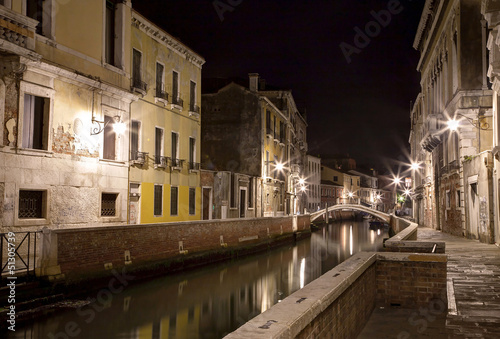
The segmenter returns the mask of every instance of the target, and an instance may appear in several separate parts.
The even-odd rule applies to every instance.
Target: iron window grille
[[[37,191],[21,190],[19,193],[19,207],[18,218],[43,218],[43,207],[44,191]]]
[[[118,194],[114,193],[102,193],[101,204],[101,216],[107,217],[112,216],[116,216],[116,202]]]

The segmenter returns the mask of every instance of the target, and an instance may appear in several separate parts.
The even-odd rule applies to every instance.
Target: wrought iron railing
[[[168,100],[168,93],[164,91],[163,91],[160,89],[156,89],[155,97],[165,100],[169,101]]]
[[[182,107],[184,107],[184,104],[183,99],[182,99],[178,97],[172,96],[172,104]]]
[[[16,232],[0,233],[0,252],[2,256],[1,269],[2,278],[13,277],[20,273],[25,273],[29,276],[34,276],[36,267],[37,251],[37,238],[41,231],[34,232]]]
[[[146,92],[147,90],[147,83],[138,78],[134,78],[133,81],[133,88],[138,89],[138,90]]]
[[[192,170],[200,170],[200,163],[194,162],[189,162],[189,169]]]
[[[200,114],[200,107],[196,105],[192,104],[190,104],[190,106],[189,111],[192,112],[199,114]]]

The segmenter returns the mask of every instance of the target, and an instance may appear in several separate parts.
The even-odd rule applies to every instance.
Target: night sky
[[[410,124],[410,103],[419,94],[419,75],[416,70],[419,54],[412,45],[425,0],[266,0],[135,0],[132,7],[204,57],[203,77],[236,77],[247,78],[248,73],[258,73],[269,84],[285,89],[292,89],[299,111],[307,113],[309,153],[313,155],[348,154],[356,159],[359,164],[380,166],[390,159],[403,160],[407,153]],[[370,32],[366,39],[360,38],[355,42],[356,28],[363,33]],[[383,24],[376,23],[373,13],[381,13],[379,19]],[[346,58],[349,49],[355,50]],[[346,52],[341,49],[342,42]]]

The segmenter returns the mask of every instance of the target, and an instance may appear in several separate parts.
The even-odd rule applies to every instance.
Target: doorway
[[[240,218],[245,218],[246,216],[246,208],[247,204],[246,195],[246,188],[241,188],[240,186]]]
[[[138,183],[130,183],[130,187],[129,206],[129,223],[132,224],[140,224],[140,184]]]

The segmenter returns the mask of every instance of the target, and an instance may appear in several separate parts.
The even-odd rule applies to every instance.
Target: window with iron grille
[[[196,193],[195,195],[196,189],[194,188],[189,188],[189,215],[195,215],[195,199]]]
[[[18,218],[43,218],[44,216],[43,205],[44,207],[44,191],[20,190],[19,193],[19,205]]]
[[[108,216],[116,216],[116,203],[118,194],[116,193],[102,193],[101,204],[101,216],[107,217]]]
[[[157,216],[161,216],[162,214],[163,186],[161,185],[155,185],[154,188],[154,215]]]

